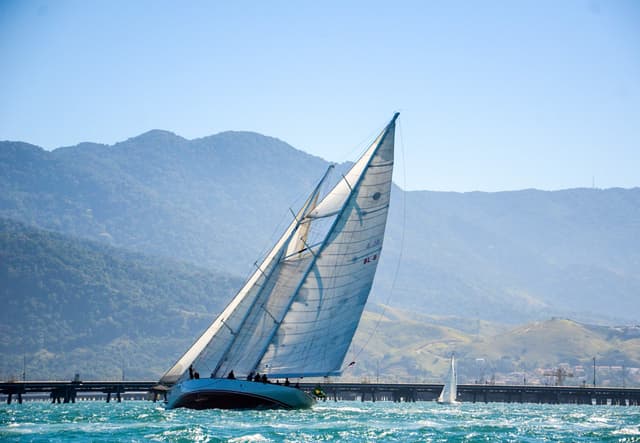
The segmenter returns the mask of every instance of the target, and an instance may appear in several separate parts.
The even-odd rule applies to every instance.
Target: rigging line
[[[376,138],[382,131],[386,125],[385,123],[382,130],[377,128],[371,132],[348,150],[343,152],[341,156],[342,158],[337,164],[342,164],[347,162],[356,163],[351,160],[354,156],[358,159],[366,150],[374,142]]]
[[[265,306],[266,301],[265,303],[262,303],[261,307],[263,310],[265,312],[271,317],[274,322],[274,323],[278,324],[280,323],[271,313]]]
[[[402,158],[403,187],[402,194],[402,225],[400,247],[399,255],[392,283],[391,289],[378,318],[369,336],[364,344],[354,357],[353,361],[357,361],[360,355],[367,347],[372,338],[376,334],[383,317],[386,312],[390,300],[393,295],[396,285],[400,267],[402,260],[404,248],[406,225],[406,167],[404,145],[402,134],[402,126],[400,121],[397,126],[400,143],[400,150]]]
[[[230,331],[233,336],[237,335],[236,334],[236,333],[225,321],[225,319],[221,319],[221,323]]]
[[[341,174],[343,179],[348,187],[349,187],[350,192],[353,192],[353,189],[351,185],[344,174]]]
[[[254,262],[254,265],[262,275],[266,278],[267,278],[267,275],[265,273],[258,264],[257,262],[258,261]]]
[[[341,156],[343,158],[339,161],[336,161],[336,165],[342,164],[347,162],[354,163],[351,159],[354,157],[359,158],[373,143],[378,135],[382,134],[381,133],[388,124],[388,120],[385,120],[384,124],[371,132],[348,150],[343,152]]]

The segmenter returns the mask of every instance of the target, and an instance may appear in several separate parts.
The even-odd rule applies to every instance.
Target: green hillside
[[[23,355],[27,356],[29,378],[70,377],[72,371],[79,371],[94,378],[119,376],[123,364],[130,377],[150,377],[159,374],[169,366],[210,322],[217,311],[232,295],[240,283],[240,279],[167,260],[155,259],[55,233],[39,230],[0,218],[0,289],[3,308],[0,312],[0,374],[3,378],[22,373]]]
[[[598,383],[620,386],[622,366],[626,368],[626,384],[640,386],[640,327],[608,327],[588,325],[565,319],[555,319],[531,323],[514,328],[501,324],[482,322],[471,322],[467,319],[423,316],[388,308],[383,312],[366,312],[346,361],[357,361],[357,366],[344,372],[347,378],[372,381],[379,376],[382,381],[429,382],[440,382],[448,369],[449,358],[453,352],[457,357],[460,383],[473,383],[479,380],[489,381],[493,377],[500,383],[522,383],[524,378],[530,383],[555,383],[555,379],[543,374],[563,366],[574,375],[566,383],[579,384],[584,380],[592,380],[592,358],[596,356],[602,378]]]

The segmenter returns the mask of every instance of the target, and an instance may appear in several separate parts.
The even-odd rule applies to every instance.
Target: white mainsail
[[[440,395],[437,400],[439,403],[452,404],[457,403],[457,378],[455,364],[455,358],[453,355],[451,358],[449,371],[448,375],[448,379],[446,380]]]
[[[327,173],[307,200],[283,235],[231,302],[199,339],[161,379],[161,383],[171,384],[183,379],[190,365],[201,373],[223,378],[230,370],[241,376],[256,371],[275,377],[327,376],[340,374],[343,360],[359,321],[373,281],[382,246],[387,217],[392,178],[396,114],[384,130],[351,169],[321,201],[317,203],[320,187]],[[328,227],[315,242],[309,241],[312,225],[328,220]]]

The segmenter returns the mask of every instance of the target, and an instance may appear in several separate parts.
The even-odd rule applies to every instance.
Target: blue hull
[[[309,408],[316,402],[311,396],[296,388],[275,384],[226,379],[195,379],[181,382],[174,386],[169,393],[167,400],[167,408],[214,409],[302,409]]]

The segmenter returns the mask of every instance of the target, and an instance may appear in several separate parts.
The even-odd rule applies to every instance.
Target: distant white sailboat
[[[193,345],[161,379],[160,383],[171,387],[167,397],[167,408],[185,407],[197,409],[218,408],[308,408],[315,400],[303,391],[290,386],[249,381],[249,377],[257,373],[265,374],[271,379],[341,375],[343,361],[354,334],[370,291],[381,252],[389,205],[394,157],[395,116],[350,170],[322,200],[318,203],[320,189],[328,171],[297,213],[284,233],[237,294],[218,317]]]
[[[450,367],[448,375],[442,390],[437,400],[441,404],[457,404],[457,377],[455,363],[455,357],[452,355],[450,363]]]

